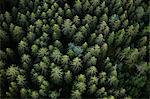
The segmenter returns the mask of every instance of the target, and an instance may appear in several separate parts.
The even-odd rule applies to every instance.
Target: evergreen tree
[[[53,68],[51,72],[51,76],[50,76],[52,81],[56,84],[60,84],[61,83],[63,78],[63,74],[62,69],[58,68],[60,67],[57,67]]]
[[[61,98],[71,98],[75,99],[90,98],[104,98],[108,99],[123,98],[127,99],[134,98],[149,98],[150,86],[149,80],[150,76],[150,58],[149,60],[150,52],[150,45],[149,32],[150,34],[149,16],[150,8],[148,0],[0,0],[0,98],[36,98],[34,99],[43,98],[50,98],[54,99]]]

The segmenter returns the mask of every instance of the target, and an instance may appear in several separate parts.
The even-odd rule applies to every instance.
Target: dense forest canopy
[[[150,98],[150,25],[149,21],[150,13],[150,2],[147,0],[0,0],[0,98],[48,98],[52,99],[61,98],[71,98],[75,99],[88,98],[104,98],[108,99],[123,98]]]

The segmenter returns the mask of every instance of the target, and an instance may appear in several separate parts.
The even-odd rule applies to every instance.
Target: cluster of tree
[[[150,25],[148,22],[150,8],[148,0],[76,0],[70,4],[68,0],[16,0],[11,10],[7,10],[3,13],[0,13],[0,98],[50,98],[54,99],[59,98],[71,98],[75,99],[86,98],[112,98],[110,99],[119,98],[150,98],[150,39],[149,35],[150,31]]]

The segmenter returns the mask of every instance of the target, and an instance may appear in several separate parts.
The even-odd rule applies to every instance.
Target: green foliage
[[[13,65],[9,67],[6,72],[7,78],[13,81],[14,80],[15,80],[17,76],[18,76],[20,71],[19,72],[19,68]]]
[[[81,92],[80,94],[79,90],[74,90],[76,91],[72,91],[71,98],[74,99],[81,99]]]
[[[63,73],[61,69],[58,67],[56,67],[52,69],[51,74],[51,78],[54,83],[57,84],[61,83],[63,77]]]
[[[76,28],[76,26],[71,23],[73,22],[69,19],[65,19],[67,20],[64,20],[63,29],[64,30],[62,30],[65,36],[72,37],[72,36],[75,32]]]
[[[61,54],[62,55],[59,50],[54,50],[52,54],[51,55],[52,58],[54,62],[60,62],[61,58]]]
[[[69,84],[72,80],[72,75],[71,71],[67,71],[66,73],[65,71],[64,80],[67,81],[65,82]]]
[[[81,70],[82,66],[81,59],[77,57],[75,58],[74,58],[71,64],[72,65],[71,69],[72,67],[73,72],[77,72]]]
[[[23,32],[22,27],[16,26],[15,26],[13,31],[12,32],[12,36],[14,40],[14,41],[19,42],[22,38],[23,36]]]
[[[69,43],[68,45],[69,49],[73,50],[76,56],[81,56],[81,55],[83,51],[83,49],[79,46],[75,46],[75,44],[73,43]]]
[[[150,8],[148,0],[0,0],[0,98],[34,98],[32,99],[47,98],[53,99],[62,98],[72,98],[74,99],[91,98],[120,99],[141,98],[150,98],[150,64],[149,60],[150,52],[150,41],[149,32],[150,34],[149,16]]]

